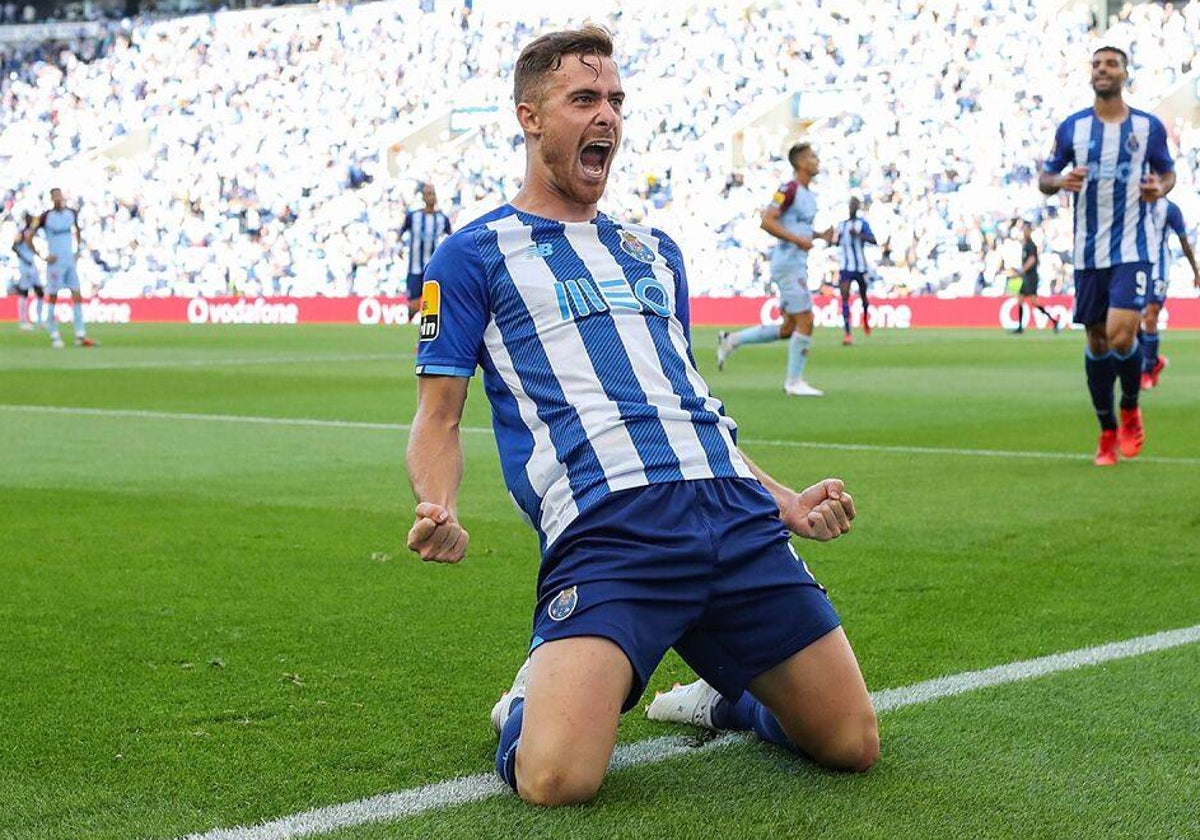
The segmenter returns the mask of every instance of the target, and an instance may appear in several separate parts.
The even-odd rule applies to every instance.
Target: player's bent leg
[[[521,798],[533,804],[553,806],[584,802],[595,796],[601,784],[615,746],[620,712],[633,684],[633,669],[623,650],[607,638],[584,636],[549,641],[539,646],[532,654],[516,760],[516,787]]]
[[[750,682],[749,690],[771,712],[793,746],[820,764],[831,769],[864,772],[875,763],[880,752],[876,715],[855,656],[842,628],[838,627]]]

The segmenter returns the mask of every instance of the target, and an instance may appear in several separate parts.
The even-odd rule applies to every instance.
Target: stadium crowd
[[[518,46],[544,24],[517,21],[493,8],[423,11],[417,0],[389,0],[362,5],[319,5],[111,24],[98,36],[5,49],[0,142],[6,216],[42,210],[50,186],[61,186],[79,210],[86,249],[80,271],[86,285],[108,296],[226,294],[402,294],[405,273],[399,227],[427,180],[436,185],[443,208],[461,225],[481,206],[516,193],[523,152],[506,80]],[[796,131],[759,118],[798,92],[797,113],[822,158],[820,226],[837,223],[854,193],[881,240],[876,293],[998,294],[1020,261],[1019,218],[1034,220],[1050,291],[1069,287],[1070,218],[1063,200],[1043,200],[1033,185],[1056,123],[1079,106],[1091,49],[1103,42],[1129,49],[1133,103],[1149,107],[1193,66],[1200,37],[1200,5],[1133,5],[1101,36],[1085,6],[1039,10],[1013,0],[802,0],[785,4],[629,4],[613,19],[629,101],[626,144],[618,160],[605,209],[675,231],[697,272],[691,282],[697,294],[759,294],[770,238],[759,229],[759,213],[789,172],[780,154]],[[405,142],[453,109],[478,121],[459,136]],[[1200,132],[1178,123],[1170,127],[1184,174],[1200,163]],[[815,255],[813,277],[833,275],[832,248]]]

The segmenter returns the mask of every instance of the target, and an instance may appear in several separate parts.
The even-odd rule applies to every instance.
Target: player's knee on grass
[[[521,799],[531,804],[549,807],[561,806],[586,802],[595,797],[603,780],[604,767],[598,771],[556,758],[548,761],[522,761],[522,751],[518,748],[516,773],[518,793]]]
[[[880,746],[876,717],[873,710],[868,708],[856,716],[828,730],[814,743],[808,745],[808,752],[816,762],[830,769],[849,772],[865,772],[873,766],[879,756]]]

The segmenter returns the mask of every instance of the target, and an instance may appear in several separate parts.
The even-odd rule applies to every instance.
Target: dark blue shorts
[[[1168,280],[1164,278],[1156,278],[1151,281],[1146,298],[1146,304],[1158,304],[1159,306],[1164,305],[1167,297]]]
[[[421,298],[423,291],[423,273],[410,273],[407,278],[407,299],[410,301]]]
[[[1074,272],[1075,292],[1075,309],[1073,322],[1088,325],[1105,322],[1109,308],[1140,311],[1144,308],[1151,275],[1151,264],[1147,262],[1130,262],[1103,269],[1079,269]]]
[[[734,701],[754,678],[838,627],[841,622],[827,595],[792,548],[774,500],[756,480],[713,479],[653,485],[617,492],[578,518],[553,545],[541,568],[531,650],[544,642],[571,637],[600,636],[619,644],[634,668],[634,684],[622,710],[636,706],[648,680],[667,650],[673,647],[697,674]]]
[[[852,282],[860,284],[865,284],[865,276],[863,272],[841,270],[839,273],[839,281],[843,284],[847,284]]]

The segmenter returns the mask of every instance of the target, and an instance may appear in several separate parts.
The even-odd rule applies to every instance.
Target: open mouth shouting
[[[594,181],[601,181],[606,177],[608,166],[616,149],[612,139],[605,138],[589,141],[581,150],[579,154],[579,160],[581,168],[586,179]]]

